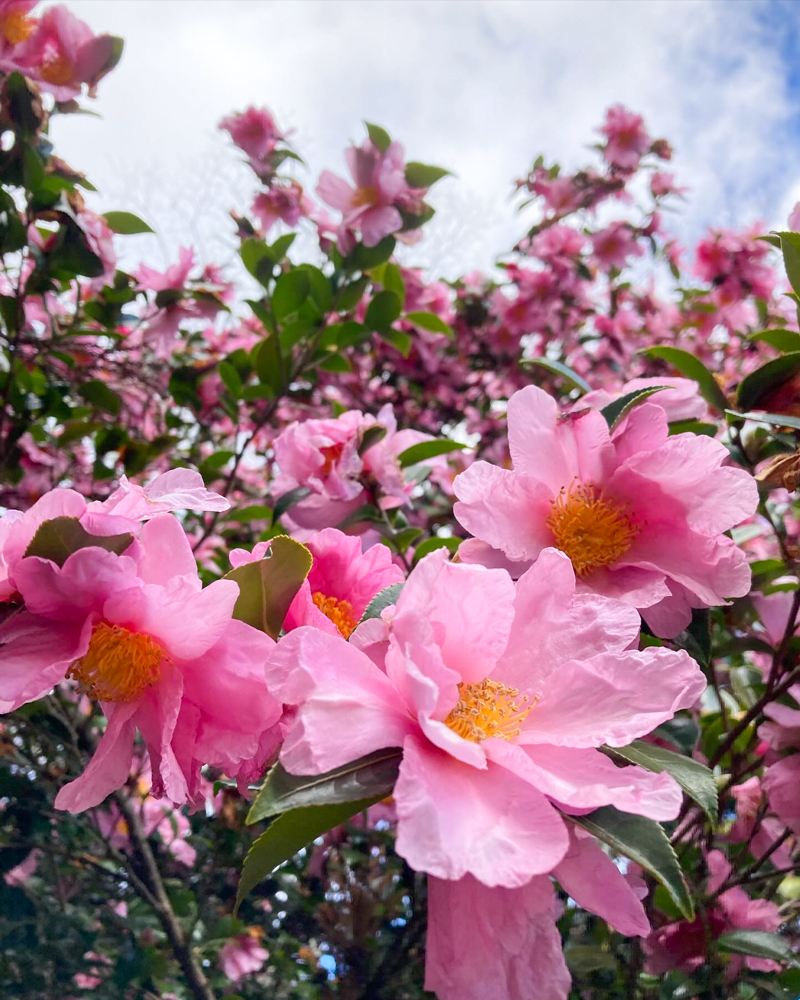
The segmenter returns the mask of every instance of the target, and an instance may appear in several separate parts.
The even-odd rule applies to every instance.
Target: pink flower
[[[605,123],[598,129],[608,140],[603,152],[604,159],[611,165],[625,171],[634,172],[638,166],[641,158],[650,148],[652,141],[645,128],[643,118],[630,111],[618,103],[607,110]]]
[[[800,794],[798,794],[798,776],[800,776],[800,755],[794,754],[779,760],[764,772],[763,787],[768,799],[770,806],[780,820],[796,834],[800,836]]]
[[[706,420],[709,414],[708,406],[700,395],[697,383],[691,379],[676,377],[659,377],[655,378],[635,378],[628,381],[617,390],[598,389],[585,394],[571,409],[576,412],[587,405],[600,410],[613,401],[633,392],[652,387],[663,386],[670,387],[648,397],[648,401],[663,408],[670,423],[687,420]]]
[[[774,842],[784,834],[785,826],[775,816],[759,816],[759,810],[763,801],[762,783],[756,775],[749,779],[731,788],[731,793],[735,800],[737,817],[728,835],[728,839],[733,843],[742,843],[747,842],[751,845],[750,850],[754,857],[758,858],[771,849]],[[772,863],[777,867],[785,867],[791,864],[790,850],[782,845],[776,849],[771,856]],[[753,832],[758,822],[758,829]]]
[[[145,487],[131,483],[125,475],[121,475],[119,487],[102,503],[95,502],[88,505],[88,511],[101,511],[137,521],[145,521],[159,513],[183,510],[223,512],[231,508],[229,501],[220,495],[205,488],[202,477],[198,472],[183,468],[178,468],[159,475]]]
[[[643,247],[637,242],[636,235],[629,224],[625,222],[613,222],[606,229],[598,231],[591,236],[594,252],[594,258],[599,265],[606,269],[616,268],[621,270],[627,265],[629,257],[638,257],[643,255],[644,251]]]
[[[787,223],[788,229],[795,232],[800,231],[800,201],[794,207],[788,218]]]
[[[235,145],[244,151],[249,158],[252,166],[258,171],[261,166],[275,150],[278,142],[284,137],[277,125],[271,112],[264,108],[260,109],[250,106],[246,111],[225,117],[219,123],[219,128],[228,131]]]
[[[291,228],[296,227],[301,217],[308,216],[312,209],[311,201],[304,195],[302,186],[298,182],[291,180],[282,185],[274,184],[266,190],[257,194],[250,210],[259,223],[260,231],[266,235],[278,219]]]
[[[37,868],[39,856],[41,852],[37,849],[33,849],[22,862],[6,872],[3,877],[6,884],[10,886],[19,886],[24,884],[35,872]]]
[[[222,948],[219,955],[220,963],[225,974],[231,981],[237,982],[244,977],[259,971],[269,958],[269,952],[259,944],[260,932],[257,928],[252,928],[249,932],[231,939]]]
[[[782,923],[779,909],[774,903],[761,899],[751,899],[741,887],[734,887],[720,894],[716,899],[714,906],[707,911],[708,929],[699,916],[693,922],[681,921],[667,925],[654,932],[645,942],[644,949],[648,957],[646,967],[651,974],[661,975],[673,968],[689,973],[706,964],[708,951],[708,934],[714,939],[731,930],[742,929],[775,932]],[[710,875],[707,886],[708,895],[716,893],[731,875],[731,866],[722,852],[715,850],[709,853],[707,858]],[[745,964],[751,970],[763,972],[780,971],[780,965],[772,960],[753,957],[730,956],[726,974],[729,980],[736,980]]]
[[[363,553],[361,538],[347,535],[334,528],[327,528],[307,538],[304,543],[314,556],[310,572],[290,605],[284,624],[286,632],[304,625],[309,625],[335,635],[341,634],[347,639],[357,625],[370,601],[381,590],[404,579],[403,571],[393,563],[390,549],[376,544]],[[251,553],[241,549],[231,550],[230,557],[233,567],[265,557],[270,542],[259,542]]]
[[[159,272],[146,265],[142,264],[133,274],[141,287],[158,292],[168,290],[183,290],[194,263],[194,252],[191,248],[183,247],[179,249],[179,258],[177,263],[170,266],[163,272]]]
[[[528,386],[513,395],[508,406],[509,446],[514,469],[503,469],[478,460],[454,481],[456,519],[475,537],[460,546],[461,560],[505,566],[518,575],[553,544],[571,557],[582,590],[606,594],[638,608],[657,635],[672,637],[691,622],[691,608],[718,605],[748,592],[751,577],[745,554],[723,532],[751,516],[757,505],[757,485],[746,471],[725,465],[728,453],[721,443],[690,433],[669,436],[665,409],[648,401],[637,407],[610,433],[602,414],[593,409],[560,415],[555,401],[538,387]]]
[[[13,65],[9,68],[18,68],[34,78],[59,101],[67,100],[80,94],[82,83],[88,83],[90,97],[102,76],[112,68],[119,56],[115,51],[118,41],[107,35],[95,36],[90,27],[76,17],[62,4],[47,9],[35,24],[35,28],[13,51]],[[8,25],[18,34],[27,31],[27,26],[17,20]]]
[[[348,147],[345,155],[355,187],[326,169],[322,172],[316,189],[319,196],[326,204],[342,213],[342,219],[338,232],[340,250],[344,255],[353,248],[352,231],[360,231],[365,246],[374,247],[385,237],[403,228],[403,219],[396,205],[409,196],[411,190],[405,179],[404,147],[393,141],[384,153],[380,151],[369,139],[361,147]]]
[[[274,441],[275,458],[280,471],[272,485],[273,495],[277,497],[301,487],[309,489],[311,494],[290,508],[288,521],[303,530],[318,529],[336,525],[371,499],[363,481],[368,476],[379,487],[381,508],[388,509],[407,503],[416,482],[407,480],[396,458],[401,452],[420,441],[430,440],[430,436],[410,429],[398,431],[391,405],[387,403],[374,418],[352,409],[333,419],[313,419],[289,424]],[[364,436],[370,429],[378,426],[387,429],[384,438],[358,455]]]
[[[0,0],[0,68],[5,72],[11,71],[16,67],[13,60],[13,53],[31,34],[34,30],[36,25],[36,19],[29,16],[31,10],[35,7],[38,0]]]
[[[652,174],[650,182],[651,193],[656,197],[662,197],[671,194],[682,195],[689,190],[685,187],[679,187],[675,182],[675,178],[673,174],[668,172],[661,172],[657,171]]]
[[[268,683],[285,704],[300,706],[285,738],[280,760],[291,774],[320,774],[381,748],[402,746],[402,762],[393,795],[398,815],[396,850],[415,869],[449,882],[471,877],[485,888],[502,887],[497,906],[514,889],[523,905],[532,879],[553,871],[583,899],[603,896],[570,865],[574,853],[585,856],[552,803],[569,812],[612,803],[620,809],[664,820],[678,814],[681,791],[667,774],[654,775],[635,767],[619,769],[596,749],[604,743],[619,747],[644,734],[696,700],[706,685],[700,670],[686,654],[663,648],[633,651],[640,623],[634,609],[600,596],[575,594],[575,577],[567,557],[550,548],[515,585],[504,571],[449,563],[441,549],[424,558],[411,573],[395,606],[383,669],[345,639],[305,626],[283,636],[267,663]],[[647,923],[639,902],[608,858],[603,880],[617,878],[615,919],[633,933],[646,933]],[[476,927],[453,916],[455,939],[447,947],[450,955],[469,949]],[[505,942],[494,962],[514,963],[529,941],[523,936]],[[442,994],[447,1000],[487,994],[459,994],[455,988]],[[591,865],[597,866],[599,848],[590,840]],[[446,955],[434,964],[452,966]]]
[[[67,676],[103,705],[109,724],[85,772],[60,790],[55,805],[75,813],[95,805],[126,781],[132,760],[134,733],[138,727],[148,748],[153,770],[153,795],[180,804],[195,797],[201,763],[214,764],[244,782],[258,771],[275,746],[280,708],[263,685],[262,664],[273,641],[259,631],[231,617],[239,588],[233,581],[219,580],[202,590],[193,556],[180,522],[165,513],[150,520],[124,556],[91,546],[72,553],[61,567],[46,559],[27,556],[14,565],[15,582],[26,608],[0,628],[0,700],[15,707],[39,697]]]

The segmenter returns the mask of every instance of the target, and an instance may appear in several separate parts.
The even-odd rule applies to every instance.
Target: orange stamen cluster
[[[54,55],[51,57],[46,57],[39,69],[39,74],[44,81],[56,86],[69,84],[73,81],[74,69],[72,63],[68,58],[62,55]]]
[[[519,690],[487,678],[478,683],[472,684],[463,683],[458,685],[460,699],[444,721],[446,725],[463,738],[475,742],[481,742],[487,738],[498,737],[509,741],[520,734],[520,725],[527,717],[533,706],[528,704],[529,698],[526,694],[522,698],[522,708],[516,700],[520,695]]]
[[[334,624],[346,640],[355,628],[358,622],[351,603],[344,599],[340,600],[326,595],[321,592],[314,592],[312,596],[312,600],[316,607]]]
[[[358,188],[355,192],[351,199],[351,203],[352,207],[377,206],[379,199],[379,193],[375,187],[370,186],[362,188]]]
[[[329,475],[332,470],[335,463],[341,458],[344,448],[344,443],[340,443],[333,445],[324,447],[320,449],[325,461],[320,475],[325,476]]]
[[[22,11],[18,10],[10,12],[2,22],[2,32],[7,42],[11,45],[18,45],[28,38],[32,32],[37,21],[27,15]]]
[[[568,490],[563,487],[552,503],[552,511],[546,522],[553,534],[556,546],[569,557],[578,576],[585,576],[596,569],[610,564],[626,553],[639,533],[641,527],[633,521],[625,506],[606,499],[602,491],[591,485],[573,483]]]
[[[163,649],[151,636],[133,632],[123,627],[100,622],[94,628],[87,653],[73,663],[66,675],[77,681],[88,695],[96,700],[125,703],[138,700],[148,688],[159,680],[162,662],[166,658]]]

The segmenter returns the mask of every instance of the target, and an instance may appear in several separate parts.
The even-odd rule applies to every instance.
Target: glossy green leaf
[[[294,775],[287,772],[279,762],[274,765],[268,774],[251,807],[247,817],[248,824],[297,808],[354,802],[377,796],[383,798],[391,794],[396,781],[402,754],[400,747],[381,749],[324,774],[314,775]]]
[[[382,612],[388,607],[396,604],[405,582],[398,582],[388,586],[379,592],[368,604],[360,620],[359,624],[370,619],[380,617]]]
[[[402,468],[415,465],[435,457],[465,448],[466,444],[444,439],[434,439],[436,440],[423,441],[409,447],[397,456],[397,460]]]
[[[715,437],[719,429],[717,425],[708,423],[693,419],[687,419],[685,420],[674,421],[669,424],[669,434],[674,435],[684,433],[692,433],[706,436]]]
[[[379,336],[385,341],[398,350],[404,358],[409,356],[413,342],[409,334],[392,327],[379,332]]]
[[[405,176],[408,184],[414,188],[422,188],[426,189],[430,187],[439,180],[446,176],[450,175],[450,171],[439,167],[412,161],[406,164]]]
[[[402,310],[402,302],[400,298],[395,292],[384,290],[377,293],[368,305],[365,317],[365,324],[371,329],[378,332],[385,332],[400,315]]]
[[[743,378],[737,392],[737,410],[746,411],[758,406],[760,400],[766,395],[779,387],[794,375],[800,372],[800,351],[796,351],[771,360]]]
[[[422,542],[415,548],[413,560],[413,565],[415,565],[425,556],[431,552],[441,548],[448,548],[451,553],[457,551],[462,539],[451,537],[433,537]]]
[[[311,491],[308,487],[298,487],[293,490],[287,492],[278,497],[274,505],[273,514],[273,522],[277,522],[281,516],[295,504],[299,502],[309,495]]]
[[[388,132],[380,126],[366,121],[364,123],[366,127],[369,137],[372,142],[380,151],[385,153],[388,149],[391,143],[391,138]]]
[[[582,816],[570,816],[566,818],[594,835],[618,852],[626,856],[644,868],[664,886],[680,911],[690,921],[694,916],[694,907],[673,849],[662,827],[651,819],[619,811],[612,806],[606,806]]]
[[[602,408],[601,412],[606,420],[610,430],[635,407],[652,395],[669,387],[665,386],[657,386],[637,390],[620,397]]]
[[[739,413],[737,411],[727,410],[726,413],[731,416],[780,427],[788,427],[800,430],[800,418],[787,415],[757,412]]]
[[[387,428],[379,424],[375,424],[365,429],[362,433],[358,448],[358,455],[362,455],[386,436],[387,432]]]
[[[277,867],[322,834],[379,801],[382,796],[361,801],[321,806],[311,806],[286,812],[273,821],[265,832],[255,840],[245,859],[238,888],[234,916],[245,898],[256,884],[266,877]]]
[[[452,328],[434,313],[415,311],[406,314],[405,319],[430,332],[445,334],[448,338],[453,339],[454,335]]]
[[[591,387],[585,380],[566,365],[559,361],[544,357],[535,357],[533,358],[523,359],[525,364],[535,365],[546,369],[552,373],[557,374],[565,378],[584,393],[591,391]]]
[[[702,396],[712,407],[722,413],[729,405],[725,395],[713,375],[697,357],[686,351],[666,345],[657,345],[637,352],[648,357],[661,359],[671,365],[683,375],[697,382]]]
[[[272,298],[272,307],[277,320],[282,321],[297,312],[309,296],[310,288],[310,282],[308,273],[300,269],[295,269],[284,274],[278,279]]]
[[[274,395],[280,394],[283,388],[284,380],[282,354],[278,335],[271,334],[258,344],[253,353],[253,361],[259,381],[270,388]]]
[[[366,247],[361,243],[357,244],[347,261],[348,265],[363,271],[369,270],[390,259],[397,243],[393,236],[387,236],[374,247]]]
[[[718,798],[716,785],[713,774],[709,769],[692,758],[640,740],[636,740],[628,746],[617,748],[602,748],[608,755],[642,767],[649,771],[656,773],[667,772],[674,778],[687,794],[701,807],[712,822],[716,823],[718,812]]]
[[[309,572],[312,562],[311,552],[302,545],[287,536],[278,536],[272,540],[267,558],[240,566],[227,573],[223,579],[235,581],[239,585],[240,593],[234,608],[233,617],[244,622],[276,639],[279,635],[290,604]]]
[[[113,232],[124,235],[130,235],[146,233],[153,233],[154,231],[149,225],[133,213],[122,211],[112,211],[104,213],[103,217],[106,223]]]
[[[788,940],[777,934],[756,930],[735,930],[722,934],[717,940],[717,945],[720,950],[728,953],[746,955],[772,960],[786,964],[796,964],[798,959]]]
[[[133,540],[133,535],[124,533],[106,536],[92,535],[84,529],[78,518],[61,516],[41,523],[25,552],[25,557],[38,557],[50,560],[61,567],[71,554],[81,549],[89,547],[98,547],[120,555],[129,547]]]
[[[241,395],[243,390],[243,383],[235,367],[229,361],[221,361],[218,366],[218,372],[222,381],[234,399],[238,399]]]
[[[780,246],[784,261],[787,277],[792,288],[796,294],[800,295],[800,234],[785,231],[776,233],[780,240]]]
[[[800,333],[787,329],[777,329],[762,331],[752,334],[748,338],[749,340],[765,342],[785,353],[795,352],[800,351]]]
[[[78,394],[92,405],[109,413],[114,416],[118,416],[121,409],[122,401],[119,395],[104,382],[98,379],[94,379],[83,384],[78,387]]]

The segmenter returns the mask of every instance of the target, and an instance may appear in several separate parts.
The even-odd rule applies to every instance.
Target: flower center
[[[159,644],[149,635],[133,632],[123,627],[100,622],[94,627],[88,650],[84,656],[73,663],[66,675],[76,680],[90,697],[97,700],[123,703],[137,701],[148,688],[159,680],[162,662],[165,658],[165,653]]]
[[[463,738],[475,742],[480,742],[491,737],[498,737],[509,741],[521,734],[519,726],[527,717],[533,705],[528,705],[529,699],[527,695],[522,696],[523,708],[518,705],[519,690],[487,678],[476,684],[459,684],[459,700],[446,719],[445,724]]]
[[[551,503],[552,509],[546,523],[553,533],[556,547],[569,557],[578,576],[586,576],[597,568],[608,565],[626,553],[641,530],[639,525],[633,522],[626,506],[607,500],[602,491],[591,485],[573,483],[568,490],[563,488]]]
[[[376,206],[379,201],[379,194],[377,189],[372,186],[362,188],[358,188],[352,197],[351,201],[352,207]]]
[[[324,464],[320,474],[325,477],[330,474],[334,465],[341,457],[344,450],[344,443],[339,443],[330,446],[322,447],[320,451],[324,458]]]
[[[340,600],[326,595],[321,592],[315,592],[312,596],[312,600],[316,607],[334,624],[346,640],[355,628],[358,622],[350,602],[344,599]]]
[[[72,81],[74,72],[71,61],[66,57],[60,54],[46,55],[39,70],[40,77],[52,85],[66,85]]]
[[[7,41],[11,45],[17,45],[26,40],[30,35],[35,25],[35,19],[28,17],[23,11],[13,11],[2,21],[2,32]]]

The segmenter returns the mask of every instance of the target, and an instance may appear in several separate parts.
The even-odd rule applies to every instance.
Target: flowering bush
[[[593,164],[570,174],[539,156],[516,184],[521,236],[492,271],[441,282],[410,263],[435,209],[444,169],[418,162],[378,124],[344,152],[350,181],[327,169],[311,184],[290,136],[267,108],[251,107],[219,123],[254,172],[250,214],[232,216],[240,261],[222,269],[185,246],[167,269],[117,267],[118,240],[150,227],[128,211],[97,212],[90,181],[56,155],[48,134],[52,116],[74,114],[121,57],[122,40],[95,34],[64,7],[0,1],[0,348],[0,814],[0,983],[5,997],[421,999],[426,989],[443,1000],[668,1000],[799,995],[800,527],[796,494],[800,473],[800,209],[782,232],[712,230],[688,253],[667,230],[662,209],[685,193],[666,168],[672,149],[624,106],[608,109]],[[314,242],[313,263],[293,246],[300,229]]]

